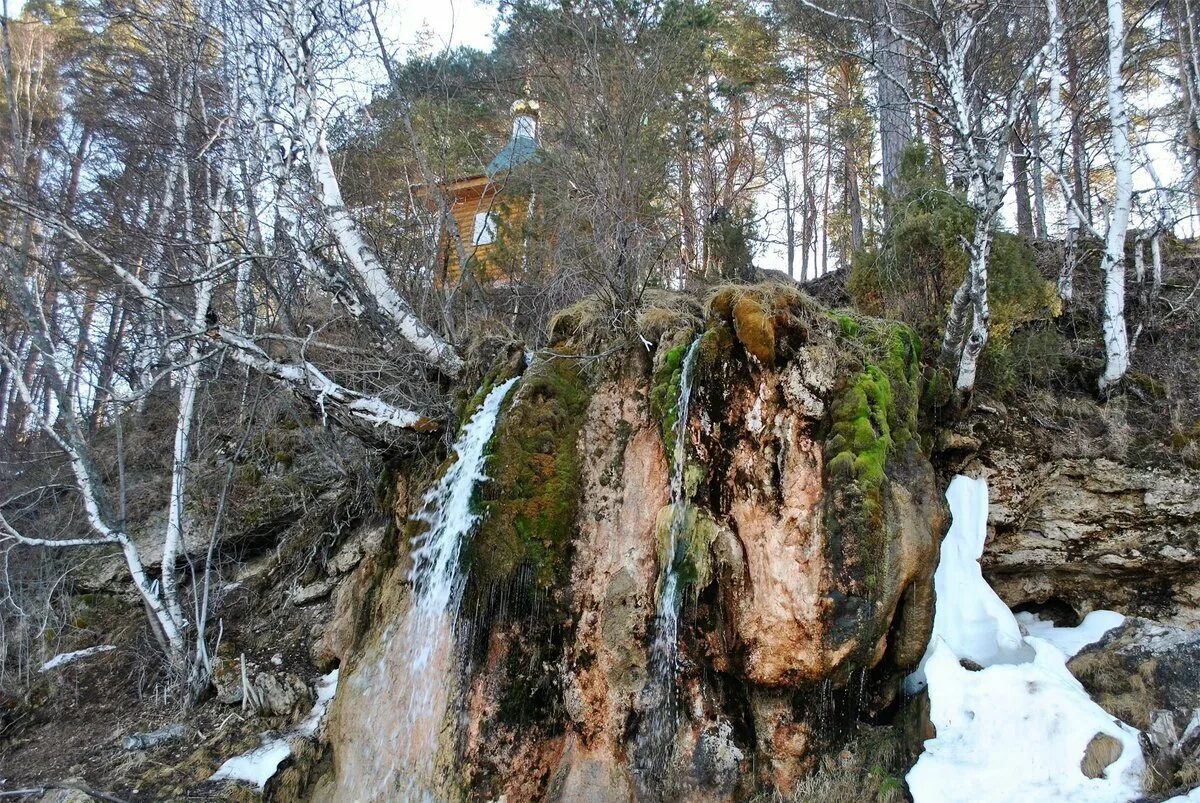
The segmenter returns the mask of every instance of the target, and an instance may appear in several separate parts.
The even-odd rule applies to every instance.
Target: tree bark
[[[462,370],[464,363],[452,346],[420,320],[408,303],[397,291],[375,252],[367,243],[344,202],[325,136],[324,123],[318,116],[314,93],[316,81],[313,65],[300,38],[306,24],[298,12],[296,17],[283,20],[284,28],[280,49],[294,79],[293,117],[298,120],[300,138],[316,189],[319,203],[330,230],[344,257],[378,311],[395,326],[399,336],[446,374],[456,377]]]
[[[1067,65],[1064,43],[1064,24],[1058,8],[1058,0],[1047,0],[1050,36],[1049,43],[1049,79],[1048,102],[1050,117],[1050,149],[1057,157],[1058,186],[1065,211],[1065,231],[1063,253],[1057,284],[1058,295],[1064,303],[1070,303],[1074,297],[1074,271],[1076,259],[1076,249],[1081,221],[1078,214],[1077,199],[1070,177],[1071,158],[1068,151],[1068,143],[1073,141],[1074,132],[1066,112],[1063,96]]]
[[[1132,155],[1129,137],[1129,119],[1123,92],[1121,71],[1124,59],[1124,25],[1122,0],[1107,0],[1107,105],[1111,126],[1115,195],[1110,211],[1101,268],[1104,279],[1104,303],[1103,326],[1106,359],[1105,368],[1099,384],[1101,392],[1108,392],[1124,377],[1129,365],[1129,346],[1125,318],[1125,242],[1132,202]]]
[[[1020,235],[1030,239],[1034,238],[1034,222],[1030,196],[1029,160],[1025,142],[1018,127],[1014,125],[1011,137],[1011,162],[1013,171],[1017,229]]]
[[[1034,210],[1035,236],[1040,240],[1048,240],[1048,234],[1043,173],[1042,149],[1039,104],[1035,93],[1028,103],[1029,135],[1028,139],[1029,153],[1031,157],[1031,179]]]
[[[864,241],[864,230],[861,198],[858,175],[858,153],[855,136],[851,134],[844,142],[843,175],[844,185],[843,189],[850,228],[850,248],[851,254],[862,248]],[[853,90],[853,66],[849,59],[843,59],[839,66],[841,101],[847,111],[852,108],[854,95]]]
[[[899,179],[902,154],[912,139],[911,108],[909,94],[909,62],[905,52],[904,43],[896,33],[895,11],[887,0],[874,0],[873,42],[877,72],[877,113],[880,133],[882,182],[885,191],[890,197],[900,194]]]

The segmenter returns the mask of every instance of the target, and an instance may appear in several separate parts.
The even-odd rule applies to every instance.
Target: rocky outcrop
[[[1097,643],[1086,646],[1067,665],[1105,710],[1143,731],[1151,731],[1155,711],[1168,711],[1182,730],[1200,709],[1200,631],[1166,626],[1138,617],[1129,617]]]
[[[1151,790],[1169,791],[1179,786],[1192,786],[1200,775],[1200,631],[1162,625],[1143,618],[1131,617],[1098,642],[1083,648],[1067,666],[1098,703],[1108,712],[1143,731],[1144,746],[1151,771],[1148,776]]]
[[[914,666],[924,650],[932,615],[931,575],[945,518],[931,465],[922,453],[915,419],[919,387],[917,343],[903,327],[831,314],[786,285],[718,291],[701,321],[693,301],[678,301],[653,353],[639,345],[607,361],[573,361],[588,333],[576,318],[553,350],[568,357],[539,356],[497,429],[487,487],[480,492],[485,519],[468,556],[472,570],[464,604],[472,610],[470,669],[462,683],[458,754],[468,797],[485,799],[628,800],[632,797],[705,800],[742,799],[763,786],[789,791],[822,751],[838,746],[838,723],[889,704],[897,675]],[[673,701],[647,697],[649,660],[660,574],[672,556],[684,587]],[[665,776],[646,779],[634,736],[654,706],[669,704],[679,712]],[[696,336],[698,348],[680,507],[671,505],[671,455],[683,356]],[[665,531],[676,516],[683,522],[673,557]]]
[[[991,449],[974,464],[973,470],[987,477],[991,496],[989,538],[982,565],[990,583],[1011,607],[1065,603],[1078,616],[1097,608],[1109,608],[1178,625],[1194,625],[1200,622],[1200,472],[1180,467],[1170,470],[1131,466],[1103,458],[1043,460],[1035,443],[1023,448]]]

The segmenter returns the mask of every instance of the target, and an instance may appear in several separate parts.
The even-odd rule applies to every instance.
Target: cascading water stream
[[[402,622],[388,627],[348,678],[345,694],[357,707],[344,734],[345,745],[338,752],[336,800],[440,800],[436,765],[449,697],[453,635],[466,578],[460,567],[461,547],[479,519],[470,506],[476,485],[484,479],[485,451],[495,429],[501,406],[517,377],[493,389],[464,428],[453,449],[457,459],[425,495],[419,512],[412,518],[423,525],[422,532],[413,538],[408,584],[412,587]]]
[[[681,367],[670,481],[671,516],[668,527],[664,562],[658,584],[658,603],[653,626],[653,638],[649,653],[648,679],[640,703],[644,716],[634,747],[635,769],[643,794],[649,797],[657,796],[659,783],[664,778],[678,719],[675,683],[678,625],[681,602],[678,549],[687,518],[684,477],[687,453],[687,428],[695,360],[700,340],[695,338],[686,352]]]

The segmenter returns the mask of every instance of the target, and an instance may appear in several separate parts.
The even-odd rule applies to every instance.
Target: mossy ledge
[[[496,352],[492,358],[492,366],[482,377],[477,390],[468,397],[465,392],[458,395],[459,402],[456,411],[460,430],[470,419],[482,404],[491,390],[511,378],[520,374],[525,369],[525,354],[519,344],[507,343],[493,347]]]
[[[768,281],[755,285],[721,285],[710,291],[706,306],[709,332],[727,326],[736,340],[756,365],[769,369],[786,362],[794,355],[795,350],[808,342],[811,328],[820,317],[821,309],[818,303],[793,284]],[[711,364],[721,357],[722,353],[711,353],[710,345],[706,343],[700,356],[703,361]],[[717,346],[715,338],[711,346]]]
[[[655,420],[659,422],[665,453],[670,463],[674,452],[676,435],[675,428],[678,422],[678,404],[682,378],[683,363],[692,339],[692,335],[689,329],[688,334],[679,345],[668,348],[662,353],[661,361],[653,375],[650,392],[650,407]]]
[[[665,505],[657,514],[655,527],[658,565],[662,567],[673,564],[678,574],[679,588],[689,594],[694,602],[701,591],[708,587],[713,578],[713,565],[712,546],[717,536],[719,526],[707,510],[687,502]],[[661,595],[662,572],[660,570],[656,598]],[[671,527],[675,528],[674,553],[671,552],[672,536]]]
[[[530,566],[535,584],[545,589],[565,584],[569,571],[569,548],[575,533],[581,481],[577,442],[592,392],[576,360],[560,357],[537,360],[526,372],[508,409],[501,417],[489,449],[486,471],[489,481],[480,485],[476,502],[482,519],[467,556],[472,574],[472,584],[480,589],[510,579],[520,566]]]
[[[840,616],[859,612],[864,600],[872,599],[879,577],[887,575],[888,537],[885,508],[890,458],[920,448],[917,423],[921,386],[920,343],[915,333],[903,324],[872,319],[858,319],[840,312],[831,314],[842,342],[843,367],[829,406],[828,430],[824,448],[826,483],[830,495],[825,511],[825,524],[833,555],[841,557],[839,585],[846,597]]]

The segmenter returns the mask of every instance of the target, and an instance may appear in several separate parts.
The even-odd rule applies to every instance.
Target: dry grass
[[[639,335],[649,341],[657,343],[669,332],[690,327],[695,328],[699,326],[701,310],[698,302],[692,295],[662,290],[648,290],[643,297],[643,304],[637,312],[635,323]]]
[[[696,298],[688,294],[655,289],[645,291],[637,309],[627,315],[619,313],[604,299],[598,296],[589,296],[554,314],[549,323],[549,342],[551,346],[569,343],[576,347],[581,355],[600,354],[625,338],[640,338],[651,343],[657,343],[670,332],[688,328],[698,328],[701,322],[701,308]]]
[[[836,754],[824,757],[813,772],[799,782],[789,800],[795,803],[902,803],[905,799],[902,777],[905,771],[906,755],[899,732],[894,728],[881,727],[873,728],[864,726],[856,737]]]

